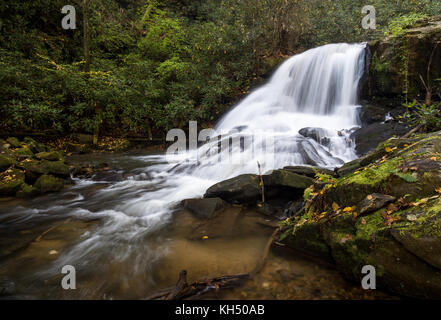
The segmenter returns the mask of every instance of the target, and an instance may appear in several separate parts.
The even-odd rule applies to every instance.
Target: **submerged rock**
[[[218,212],[226,208],[229,205],[225,201],[220,198],[204,198],[200,199],[188,199],[183,201],[184,208],[190,211],[197,217],[201,219],[210,219],[214,217]]]

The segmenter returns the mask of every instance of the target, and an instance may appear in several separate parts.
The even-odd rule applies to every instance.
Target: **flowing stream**
[[[249,271],[262,250],[266,240],[271,231],[252,223],[263,219],[251,211],[239,213],[235,207],[218,224],[219,236],[211,241],[201,241],[197,232],[210,232],[209,227],[201,231],[197,221],[186,214],[177,220],[173,212],[182,199],[201,197],[207,188],[220,181],[245,173],[257,173],[257,161],[261,162],[263,172],[290,165],[314,165],[333,169],[356,157],[353,142],[348,138],[350,129],[358,126],[357,105],[358,84],[364,72],[365,44],[331,44],[304,52],[285,61],[276,71],[268,83],[252,92],[221,119],[215,127],[217,133],[208,134],[209,141],[198,148],[174,155],[159,153],[144,153],[117,155],[84,155],[70,161],[105,162],[115,169],[118,179],[96,176],[91,179],[75,179],[75,184],[65,191],[28,200],[12,200],[0,202],[0,281],[14,281],[18,297],[36,298],[143,298],[156,289],[175,283],[180,269],[188,268],[194,277]],[[60,289],[61,267],[72,264],[77,270],[77,290],[68,291]],[[224,146],[222,142],[242,139],[242,143]],[[306,134],[298,134],[304,127]],[[218,132],[223,134],[219,141]]]

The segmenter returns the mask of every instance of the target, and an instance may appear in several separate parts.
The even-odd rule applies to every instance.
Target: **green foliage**
[[[433,105],[427,106],[425,104],[421,105],[418,105],[416,99],[412,102],[404,105],[407,109],[407,112],[401,117],[415,125],[421,125],[425,131],[430,132],[441,130],[441,102],[437,105]]]
[[[400,15],[396,18],[395,18],[389,23],[386,33],[385,31],[385,35],[390,35],[395,37],[404,34],[407,28],[408,29],[415,26],[417,23],[427,18],[427,15],[420,13],[415,13],[415,12],[410,14],[404,15]]]
[[[98,127],[101,132],[115,134],[145,134],[151,130],[157,136],[163,136],[166,130],[173,127],[186,127],[189,120],[196,120],[203,126],[208,126],[217,119],[236,101],[289,54],[330,42],[349,42],[373,39],[384,33],[389,21],[399,16],[388,28],[393,31],[410,26],[424,14],[433,15],[441,13],[441,9],[429,0],[416,1],[408,0],[399,1],[373,0],[369,3],[377,8],[377,30],[365,30],[361,28],[361,5],[351,0],[221,0],[95,0],[90,2],[90,29],[92,65],[90,74],[85,74],[82,47],[82,0],[74,0],[69,3],[77,8],[77,30],[63,30],[60,23],[62,16],[60,10],[67,2],[59,0],[45,0],[23,1],[3,0],[0,4],[0,130],[6,132],[53,130],[61,133],[78,132],[94,132]]]

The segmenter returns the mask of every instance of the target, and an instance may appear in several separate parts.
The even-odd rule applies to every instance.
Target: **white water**
[[[93,181],[79,181],[74,191],[78,190],[78,197],[68,203],[60,201],[48,204],[43,208],[23,208],[19,210],[20,219],[34,218],[37,213],[57,212],[74,216],[98,216],[105,221],[93,235],[86,234],[78,244],[60,256],[51,272],[59,272],[60,266],[70,264],[93,269],[96,262],[106,258],[121,261],[131,258],[138,262],[131,270],[127,270],[127,276],[142,269],[167,251],[150,252],[144,243],[145,236],[167,224],[173,212],[173,207],[183,199],[202,196],[207,188],[219,181],[245,173],[257,173],[257,160],[262,164],[264,172],[285,166],[314,164],[323,167],[334,168],[355,158],[354,146],[345,130],[358,126],[357,107],[357,88],[364,69],[364,44],[329,44],[292,57],[280,66],[267,84],[251,93],[220,120],[216,127],[218,132],[228,132],[236,128],[241,130],[227,136],[236,138],[240,135],[249,137],[254,135],[256,139],[241,152],[237,146],[232,146],[232,158],[245,154],[248,159],[245,163],[217,162],[218,154],[206,155],[207,151],[217,151],[217,141],[208,143],[195,150],[170,157],[163,155],[136,157],[136,161],[145,161],[145,168],[136,170],[134,177],[108,185],[89,198],[82,196],[82,188]],[[321,127],[320,136],[328,139],[326,146],[299,134],[299,130],[306,127]],[[274,141],[274,149],[266,153],[262,140],[269,139]],[[185,161],[199,155],[199,163]],[[228,149],[222,151],[225,156]]]

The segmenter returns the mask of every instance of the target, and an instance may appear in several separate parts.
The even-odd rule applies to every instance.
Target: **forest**
[[[71,133],[87,133],[120,137],[128,135],[163,139],[167,129],[185,127],[189,119],[198,121],[202,127],[209,127],[233,104],[269,75],[278,64],[289,56],[326,43],[370,41],[386,33],[391,20],[401,17],[433,16],[441,12],[440,6],[430,0],[416,1],[410,0],[398,1],[376,0],[370,2],[377,10],[377,28],[365,30],[359,27],[364,16],[360,5],[350,0],[314,0],[310,1],[294,0],[194,0],[102,0],[90,1],[88,12],[90,47],[90,61],[86,61],[84,49],[83,2],[78,0],[71,3],[76,9],[76,30],[63,30],[61,9],[66,3],[61,0],[41,0],[22,2],[6,0],[0,4],[0,131],[4,134],[37,132],[55,135],[67,135]],[[401,18],[405,23],[413,19]]]

